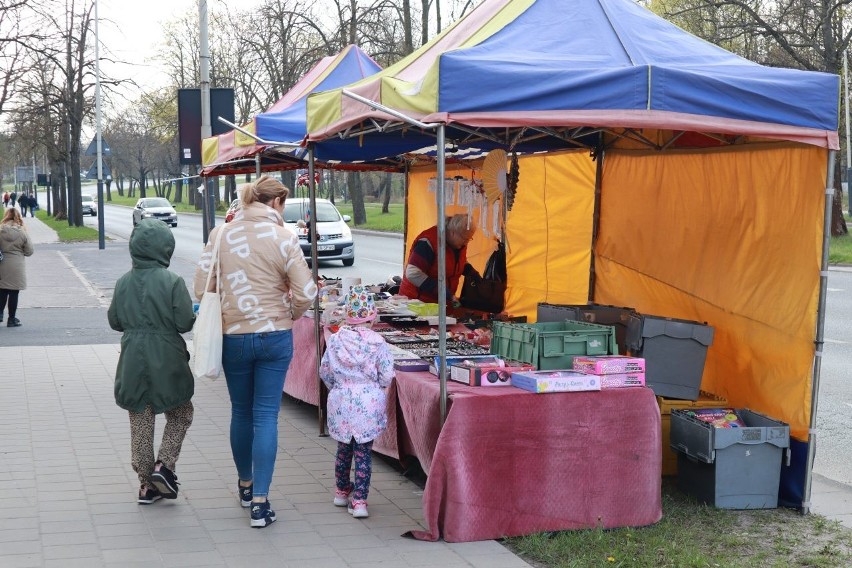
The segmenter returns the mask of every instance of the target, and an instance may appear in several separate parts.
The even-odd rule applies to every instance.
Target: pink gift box
[[[573,364],[573,370],[581,372],[598,375],[619,374],[625,373],[630,374],[642,373],[644,376],[645,368],[645,359],[634,357],[614,355],[606,356],[580,356],[574,357]]]
[[[597,375],[601,381],[601,389],[641,386],[645,386],[645,375],[644,371],[639,373],[617,373],[613,374]]]

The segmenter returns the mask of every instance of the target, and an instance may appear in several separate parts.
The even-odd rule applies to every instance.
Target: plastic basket
[[[541,323],[518,323],[494,322],[492,330],[491,352],[500,356],[534,365],[538,370],[571,369],[573,364],[573,357],[581,355],[608,355],[617,354],[614,327],[575,321]]]

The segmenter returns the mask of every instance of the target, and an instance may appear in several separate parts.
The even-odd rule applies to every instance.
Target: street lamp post
[[[103,159],[102,136],[101,113],[101,91],[99,65],[99,36],[98,29],[99,25],[98,6],[98,1],[94,0],[95,24],[95,64],[96,90],[96,147],[97,181],[98,223],[98,247],[100,251],[105,249],[104,197],[103,176]]]

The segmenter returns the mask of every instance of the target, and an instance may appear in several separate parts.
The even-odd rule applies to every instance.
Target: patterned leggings
[[[352,500],[367,500],[371,478],[372,462],[372,450],[373,441],[358,443],[352,438],[349,443],[338,442],[335,467],[336,488],[343,491],[352,491]],[[350,471],[354,455],[355,464],[354,485],[350,480]]]
[[[151,477],[155,464],[153,447],[154,443],[155,415],[151,406],[147,405],[144,411],[140,413],[130,411],[131,457],[132,466],[142,484],[150,484]],[[157,457],[167,468],[174,471],[176,462],[179,456],[185,435],[193,420],[194,408],[191,401],[165,412],[166,423]]]

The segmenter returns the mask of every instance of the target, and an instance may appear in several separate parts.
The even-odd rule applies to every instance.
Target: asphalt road
[[[355,265],[345,268],[340,261],[320,261],[318,265],[318,274],[333,277],[360,277],[364,283],[373,284],[386,281],[390,275],[402,275],[403,243],[402,238],[357,232],[354,236],[356,255]],[[174,258],[193,263],[198,260],[203,244],[203,224],[202,215],[179,213],[178,227],[172,229],[176,242]],[[132,208],[116,205],[107,205],[103,208],[105,233],[109,238],[127,242],[132,231]],[[85,225],[97,229],[99,218],[87,216],[84,220]],[[217,224],[223,223],[223,219],[217,219]]]

